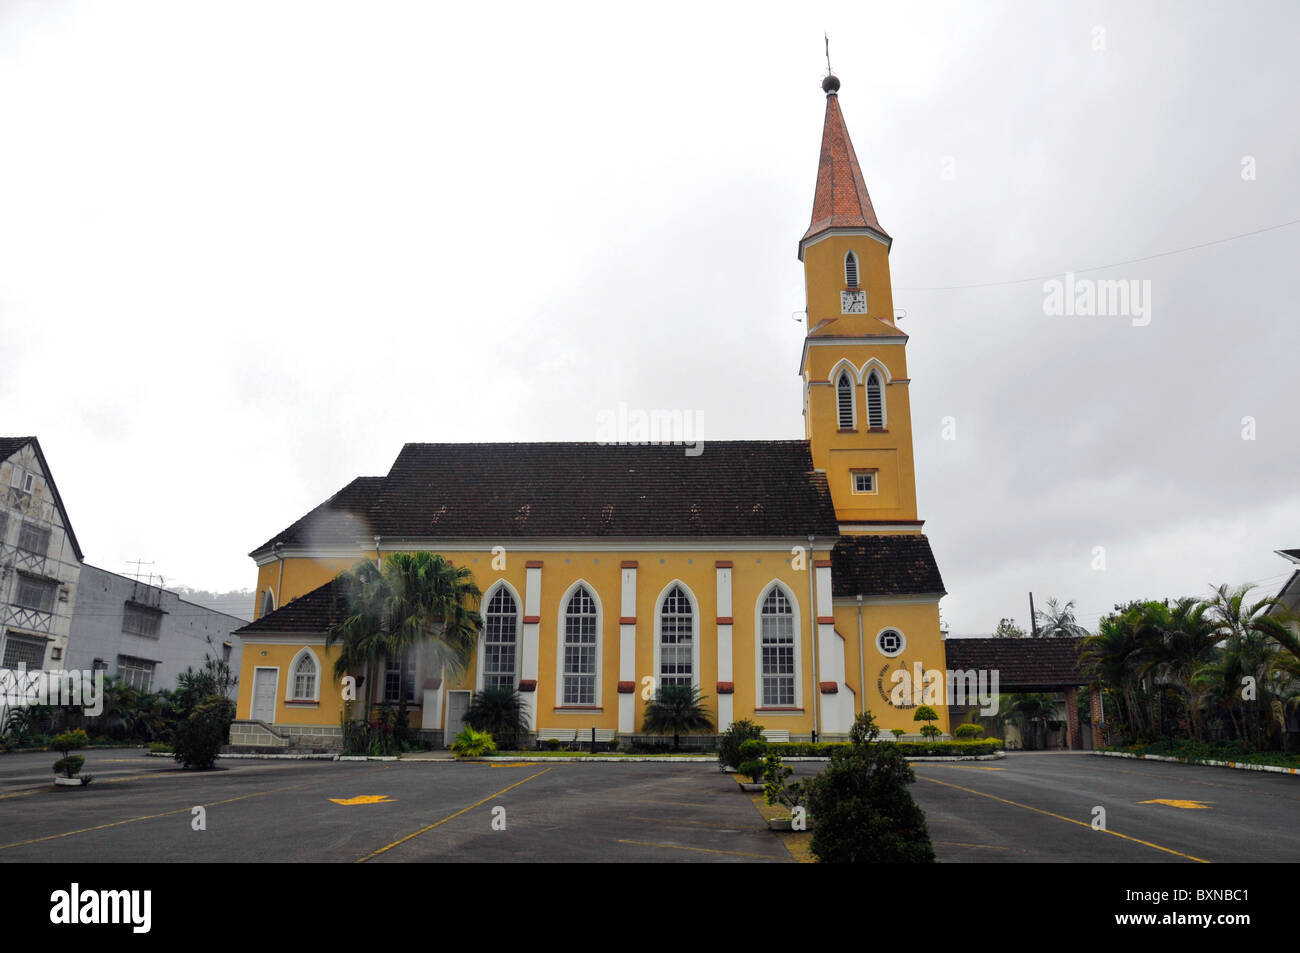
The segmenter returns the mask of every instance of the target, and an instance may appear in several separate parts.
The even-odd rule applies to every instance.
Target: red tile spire
[[[839,78],[831,74],[824,79],[822,86],[827,98],[823,135],[811,223],[801,241],[801,248],[809,240],[833,228],[871,228],[890,240],[889,236],[879,224],[838,103]]]

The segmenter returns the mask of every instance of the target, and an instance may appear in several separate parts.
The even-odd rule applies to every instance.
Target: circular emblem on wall
[[[902,653],[905,647],[905,638],[901,632],[896,629],[888,628],[881,631],[876,638],[877,650],[886,657],[891,658],[896,657]]]

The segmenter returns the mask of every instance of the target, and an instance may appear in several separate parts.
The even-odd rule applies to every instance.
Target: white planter
[[[54,780],[55,786],[82,786],[84,781],[79,777],[68,778],[60,776],[56,776]]]

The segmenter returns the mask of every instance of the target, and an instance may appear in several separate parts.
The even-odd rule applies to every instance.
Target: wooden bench
[[[568,744],[574,743],[589,744],[592,739],[592,729],[588,728],[584,729],[562,728],[564,729],[540,729],[537,734],[537,742],[556,741]],[[602,729],[596,728],[594,732],[596,743],[608,743],[615,740],[617,733],[615,729]]]

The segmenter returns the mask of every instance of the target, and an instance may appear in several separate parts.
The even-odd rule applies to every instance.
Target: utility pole
[[[1032,592],[1030,592],[1029,595],[1030,615],[1031,623],[1032,636],[1036,638],[1038,635],[1038,630]]]

